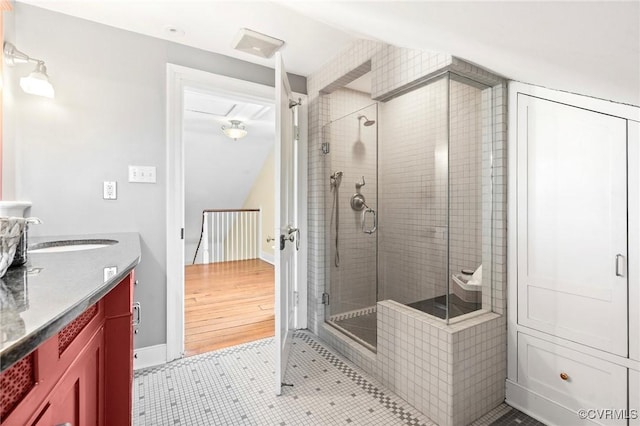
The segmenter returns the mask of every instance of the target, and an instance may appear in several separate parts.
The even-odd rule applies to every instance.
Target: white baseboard
[[[261,260],[262,260],[271,264],[274,265],[275,263],[274,255],[263,251],[261,251],[260,256]]]
[[[562,426],[566,425],[579,426],[592,426],[598,424],[589,420],[580,418],[577,413],[572,410],[546,398],[508,379],[506,381],[506,397],[505,402],[509,405],[542,422],[547,425],[552,426]]]
[[[137,370],[167,363],[166,362],[166,357],[167,353],[166,344],[160,344],[158,345],[150,346],[134,349],[134,370]]]

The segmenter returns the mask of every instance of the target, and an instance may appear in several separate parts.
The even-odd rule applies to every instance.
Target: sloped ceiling
[[[275,110],[273,104],[264,104],[238,98],[228,98],[210,93],[186,91],[184,99],[185,175],[187,192],[186,199],[188,212],[193,200],[207,203],[194,210],[200,211],[204,208],[215,208],[220,209],[241,208],[274,145],[275,137]],[[244,138],[234,141],[223,134],[221,126],[228,126],[231,119],[241,120],[245,124],[248,134]]]
[[[247,28],[285,41],[282,53],[289,72],[305,76],[316,70],[342,49],[346,48],[354,39],[353,35],[308,17],[274,2],[264,1],[171,0],[18,0],[18,1],[84,19],[221,54],[257,64],[275,68],[274,58],[267,59],[233,49],[231,44],[241,28]],[[171,33],[165,30],[169,27],[174,27],[184,32]]]
[[[301,13],[358,36],[377,39],[395,45],[448,53],[475,63],[511,79],[640,106],[640,0],[627,1],[496,1],[348,2],[309,2],[287,1],[281,3]]]
[[[121,28],[181,43],[273,67],[273,59],[263,59],[231,49],[230,44],[239,28],[248,27],[286,41],[283,56],[290,71],[307,77],[358,37],[370,38],[401,46],[449,53],[475,63],[511,79],[640,106],[640,0],[616,1],[357,1],[284,1],[274,2],[160,0],[156,1],[80,0],[20,0],[27,3]],[[171,36],[164,32],[166,25],[176,25],[185,31],[185,36]]]

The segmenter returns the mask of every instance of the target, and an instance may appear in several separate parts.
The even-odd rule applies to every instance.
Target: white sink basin
[[[86,240],[77,240],[55,241],[46,242],[34,244],[35,245],[29,247],[27,251],[30,253],[53,253],[89,250],[102,248],[119,243],[115,240],[101,239],[88,239]]]

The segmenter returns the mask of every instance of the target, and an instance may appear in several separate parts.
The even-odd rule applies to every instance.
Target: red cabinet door
[[[91,339],[82,352],[51,392],[49,401],[35,425],[63,425],[68,424],[72,426],[97,425],[103,425],[104,414],[103,409],[103,384],[104,380],[103,361],[103,331],[101,328]]]

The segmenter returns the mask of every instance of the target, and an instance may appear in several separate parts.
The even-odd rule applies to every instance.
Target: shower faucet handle
[[[355,185],[356,191],[358,191],[366,184],[364,176],[362,176],[362,180],[360,184],[360,182],[356,182]]]

